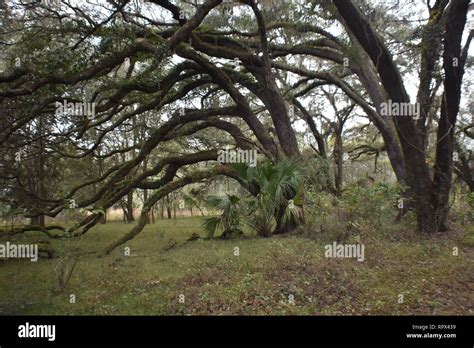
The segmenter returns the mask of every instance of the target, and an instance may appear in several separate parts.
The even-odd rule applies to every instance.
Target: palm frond
[[[294,200],[290,200],[286,206],[284,211],[281,217],[281,224],[284,225],[292,221],[299,221],[299,222],[303,221],[304,216],[302,207],[295,204]]]
[[[207,237],[210,238],[214,237],[215,233],[217,229],[221,224],[221,222],[220,217],[208,217],[210,218],[206,218],[202,225],[204,229],[207,233]]]

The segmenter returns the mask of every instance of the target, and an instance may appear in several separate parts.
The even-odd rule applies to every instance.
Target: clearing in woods
[[[105,257],[99,259],[94,252],[100,252],[108,243],[129,230],[132,225],[115,222],[97,226],[79,241],[53,240],[53,245],[58,251],[58,257],[51,259],[41,258],[37,263],[26,260],[12,260],[0,261],[0,314],[131,315],[225,314],[272,315],[346,315],[353,314],[450,315],[473,314],[473,250],[474,226],[469,226],[466,234],[462,232],[436,237],[426,237],[403,231],[393,232],[399,225],[384,233],[367,232],[364,263],[352,258],[324,258],[325,242],[296,233],[280,237],[258,238],[249,235],[235,240],[186,240],[194,233],[205,235],[200,229],[201,217],[159,220],[156,224],[147,225],[143,233]],[[72,261],[63,257],[73,250],[81,254],[67,284],[61,292],[58,287],[58,270],[65,264],[72,265]],[[20,242],[30,238],[44,238],[40,233],[31,232],[8,240]],[[458,247],[458,256],[453,255],[453,247]],[[126,256],[126,248],[130,248],[130,256]],[[76,303],[71,303],[72,294]]]

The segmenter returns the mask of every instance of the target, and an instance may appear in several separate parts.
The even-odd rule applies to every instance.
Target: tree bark
[[[334,153],[334,173],[336,193],[337,195],[341,195],[342,191],[343,171],[343,154],[342,131],[342,126],[338,125],[335,130],[335,141],[333,155]]]
[[[422,142],[412,118],[406,117],[393,117],[396,125],[401,144],[407,172],[407,180],[414,196],[414,202],[417,218],[417,226],[418,230],[430,233],[435,232],[437,228],[435,221],[435,197],[429,171],[426,162],[426,158],[422,146]],[[336,7],[353,34],[367,53],[376,67],[382,83],[392,102],[399,103],[410,103],[409,98],[398,70],[388,50],[381,39],[372,29],[370,24],[361,12],[348,0],[332,0]]]
[[[444,83],[444,92],[441,109],[441,113],[438,127],[437,136],[436,157],[434,169],[434,185],[436,192],[436,221],[441,231],[446,231],[448,228],[449,198],[452,182],[454,140],[454,132],[461,96],[461,86],[464,69],[464,66],[461,55],[461,42],[468,11],[469,4],[469,0],[455,0],[448,9],[449,13],[444,38],[444,43],[443,66],[445,74]]]
[[[428,137],[426,136],[427,128],[426,122],[428,118],[433,101],[433,97],[431,93],[431,85],[438,57],[442,47],[442,20],[444,9],[450,0],[438,0],[430,10],[430,17],[422,32],[420,69],[419,78],[420,82],[417,95],[417,102],[420,106],[420,116],[417,121],[417,125],[423,144],[423,149],[426,149]]]
[[[131,190],[127,195],[127,204],[126,208],[127,212],[127,223],[130,223],[134,221],[133,206],[133,190]]]

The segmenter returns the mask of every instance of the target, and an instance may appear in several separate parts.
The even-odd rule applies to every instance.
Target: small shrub
[[[386,219],[388,214],[396,210],[398,201],[400,198],[402,190],[400,186],[395,184],[387,184],[383,182],[379,182],[367,187],[363,187],[353,184],[348,186],[344,192],[341,199],[341,206],[346,210],[347,210],[354,220],[366,220],[375,223],[382,223],[382,218]]]

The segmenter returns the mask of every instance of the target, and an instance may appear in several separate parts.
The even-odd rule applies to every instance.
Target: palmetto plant
[[[299,192],[303,177],[301,172],[293,161],[288,159],[284,159],[276,163],[265,162],[256,167],[250,167],[245,164],[236,164],[232,166],[242,182],[250,187],[254,187],[258,193],[254,199],[252,199],[248,205],[249,211],[249,219],[248,223],[252,229],[254,229],[259,236],[267,237],[273,234],[286,232],[299,222],[303,220],[303,211],[301,201],[301,192]]]
[[[286,159],[277,163],[265,162],[256,167],[250,167],[243,163],[233,164],[232,166],[242,184],[253,189],[255,195],[245,200],[233,195],[213,196],[208,197],[208,204],[221,212],[219,216],[207,218],[203,225],[209,237],[213,237],[218,228],[223,228],[223,237],[231,237],[242,233],[240,227],[243,221],[260,236],[267,237],[277,233],[283,233],[289,231],[299,222],[304,221],[300,188],[303,177],[297,166],[293,161]]]
[[[202,225],[207,233],[208,238],[212,238],[215,234],[218,228],[223,228],[223,237],[229,237],[243,233],[242,232],[239,227],[241,220],[241,215],[240,198],[234,195],[227,194],[223,196],[208,196],[208,203],[211,207],[221,211],[220,216],[207,218]]]

